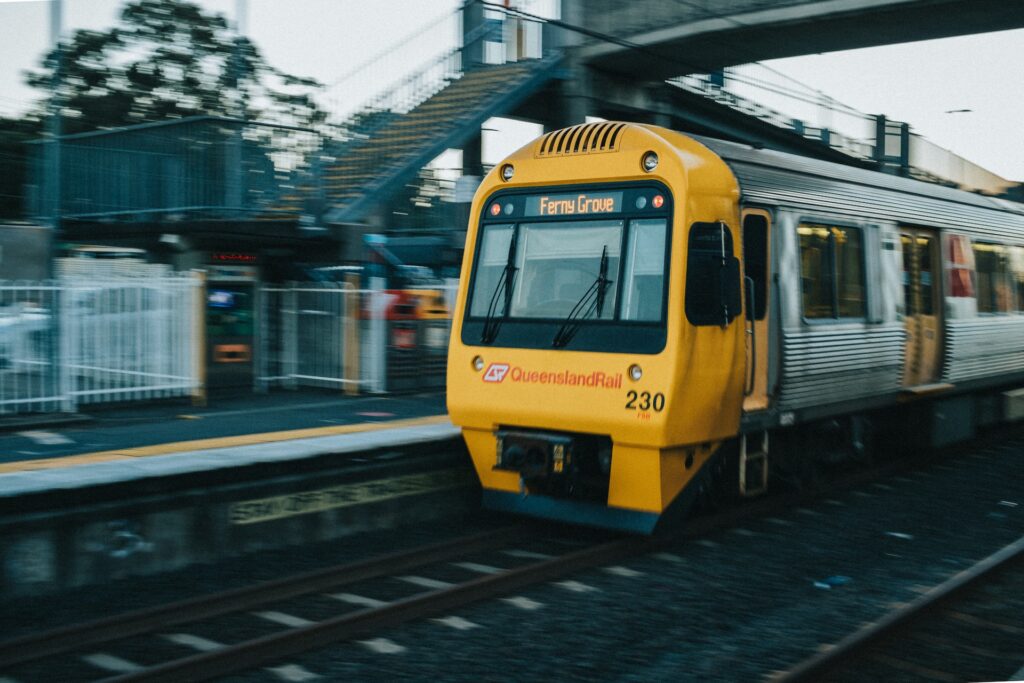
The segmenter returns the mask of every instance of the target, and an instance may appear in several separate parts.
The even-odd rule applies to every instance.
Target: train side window
[[[977,283],[977,304],[979,313],[1000,313],[1012,311],[1014,307],[1013,299],[1014,295],[1011,285],[1010,251],[1006,246],[975,242],[973,246]]]
[[[758,320],[764,319],[767,307],[768,243],[767,245],[768,224],[765,216],[754,214],[744,217],[743,228],[743,240],[744,274],[752,279],[754,288],[754,317]]]
[[[1016,298],[1016,310],[1024,313],[1024,247],[1013,247],[1011,253],[1011,260]]]
[[[866,314],[862,237],[861,229],[817,224],[801,224],[798,228],[801,264],[803,315],[809,319],[863,318]]]
[[[731,230],[723,223],[694,223],[689,231],[686,276],[685,313],[690,323],[694,325],[728,325],[741,311],[741,298],[739,262],[733,255],[733,241]]]
[[[862,237],[860,229],[832,227],[832,232],[836,271],[836,283],[839,317],[843,318],[866,317],[866,302],[864,292],[864,279]]]

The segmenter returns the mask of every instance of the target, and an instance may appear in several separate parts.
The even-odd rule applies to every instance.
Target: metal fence
[[[55,312],[59,310],[62,293],[60,282],[0,282],[0,414],[24,412],[50,412],[71,409],[59,363],[60,343]]]
[[[208,116],[199,116],[60,137],[61,170],[59,211],[64,218],[138,220],[166,214],[197,214],[209,217],[250,217],[269,218],[298,215],[302,207],[296,198],[299,187],[310,182],[313,162],[321,148],[321,136],[312,130],[283,125],[244,121]],[[30,145],[32,162],[26,188],[30,216],[49,217],[55,207],[46,205],[46,143],[38,141]]]
[[[370,289],[358,289],[343,283],[293,283],[279,287],[265,287],[260,290],[260,321],[257,349],[257,387],[264,390],[275,386],[288,388],[311,387],[341,388],[352,393],[359,392],[376,393],[433,389],[444,387],[452,305],[457,284],[451,282],[435,287],[387,290],[380,281],[372,279]]]
[[[258,306],[260,321],[257,349],[258,384],[263,387],[277,385],[293,388],[304,386],[344,388],[351,390],[362,383],[358,373],[358,330],[362,292],[347,283],[294,283],[279,287],[260,288]]]
[[[35,412],[73,411],[78,405],[103,402],[139,400],[194,394],[201,386],[200,341],[201,281],[189,274],[159,278],[127,278],[107,281],[61,280],[42,282],[0,282],[0,414]]]
[[[200,278],[186,273],[152,277],[126,277],[101,280],[71,278],[41,282],[0,282],[0,415],[36,412],[71,412],[81,405],[197,395],[204,387],[204,286]],[[384,289],[382,280],[372,279],[369,290],[342,283],[298,283],[260,288],[256,341],[256,388],[331,387],[353,393],[404,392],[444,388],[451,318],[457,281],[425,288]]]

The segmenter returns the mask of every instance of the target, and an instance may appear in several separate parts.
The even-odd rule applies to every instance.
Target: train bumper
[[[675,526],[691,505],[712,456],[713,446],[665,449],[614,444],[605,436],[516,428],[506,428],[493,431],[464,429],[463,434],[482,485],[484,506],[491,509],[547,519],[646,534]]]

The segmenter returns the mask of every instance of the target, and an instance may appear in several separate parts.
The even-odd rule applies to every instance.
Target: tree
[[[302,126],[315,126],[326,118],[311,96],[319,84],[313,79],[289,75],[269,65],[252,42],[233,33],[223,15],[207,13],[187,0],[132,0],[122,10],[119,25],[105,32],[80,30],[62,47],[59,97],[62,107],[64,134],[205,114],[264,120]],[[59,52],[53,50],[44,59],[41,70],[28,73],[28,83],[50,95]],[[44,99],[37,114],[43,115],[46,103]]]

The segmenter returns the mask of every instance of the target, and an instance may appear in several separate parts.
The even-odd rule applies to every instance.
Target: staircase
[[[373,207],[414,176],[418,170],[446,149],[460,147],[479,134],[480,125],[489,118],[507,113],[555,76],[559,56],[553,55],[546,58],[499,65],[483,65],[450,79],[434,94],[404,114],[396,114],[386,119],[364,138],[346,142],[334,158],[322,168],[321,180],[328,207],[323,220],[328,223],[341,224],[358,222]]]

